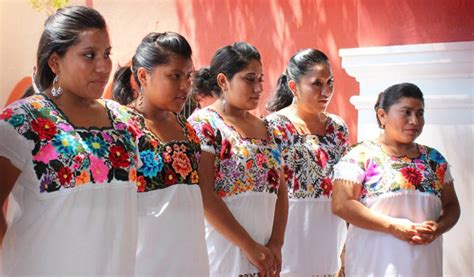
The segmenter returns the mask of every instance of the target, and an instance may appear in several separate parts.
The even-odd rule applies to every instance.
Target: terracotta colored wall
[[[336,92],[328,111],[341,115],[350,126],[353,142],[356,137],[356,111],[349,101],[349,97],[357,93],[358,86],[354,79],[348,76],[341,67],[337,49],[342,48],[358,47],[357,38],[357,0],[339,0],[323,1],[305,0],[301,1],[233,0],[197,0],[193,1],[179,0],[176,2],[181,31],[192,43],[195,50],[195,66],[204,66],[208,64],[217,48],[235,41],[243,40],[249,42],[257,47],[261,53],[263,61],[265,80],[264,88],[265,94],[259,106],[257,113],[263,115],[267,113],[264,107],[268,98],[275,87],[278,76],[283,72],[290,57],[299,49],[308,47],[317,48],[325,52],[331,60],[332,66],[336,81]]]
[[[372,46],[380,46],[444,42],[467,41],[474,40],[474,1],[469,0],[358,0],[359,26],[359,43],[360,47]]]

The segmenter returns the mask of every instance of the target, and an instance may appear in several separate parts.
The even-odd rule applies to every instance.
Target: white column
[[[351,97],[350,101],[358,111],[358,141],[377,137],[380,133],[373,108],[379,92],[396,83],[409,82],[418,85],[425,95],[425,127],[417,142],[436,148],[443,154],[451,165],[458,197],[461,204],[461,217],[457,225],[444,236],[444,276],[471,276],[474,272],[474,246],[473,242],[474,226],[473,206],[474,196],[474,69],[474,41],[461,42],[425,44],[345,49],[340,49],[339,53],[342,59],[342,67],[360,83],[359,95]]]

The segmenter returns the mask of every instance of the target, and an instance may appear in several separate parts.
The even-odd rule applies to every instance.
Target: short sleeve
[[[350,149],[349,132],[348,128],[346,124],[343,119],[337,116],[333,115],[331,115],[335,123],[335,127],[336,137],[338,148],[338,153],[341,158],[348,153]]]
[[[200,142],[201,150],[215,155],[218,153],[218,149],[217,142],[219,138],[220,133],[218,129],[214,126],[212,118],[207,114],[206,114],[205,110],[201,110],[191,115],[188,119],[189,124],[193,127]]]
[[[334,180],[343,180],[352,182],[362,184],[365,179],[365,169],[364,165],[366,156],[363,151],[361,151],[360,147],[355,147],[347,153],[334,167]]]
[[[1,156],[7,159],[19,170],[23,170],[28,159],[27,157],[31,154],[31,147],[28,147],[28,143],[24,136],[19,133],[17,128],[23,124],[24,124],[25,117],[24,114],[13,113],[12,110],[7,108],[2,113],[0,116],[0,156]]]
[[[450,168],[450,165],[442,154],[437,150],[433,148],[430,148],[425,146],[428,150],[428,156],[429,162],[442,184],[446,184],[454,182],[453,181],[453,179]]]

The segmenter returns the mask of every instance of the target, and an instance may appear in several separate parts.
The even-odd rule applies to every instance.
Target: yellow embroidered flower
[[[248,149],[244,148],[241,148],[240,152],[242,156],[247,157],[249,156],[249,152]]]
[[[195,184],[199,182],[199,177],[198,173],[194,170],[191,174],[190,179],[191,177],[191,183]]]
[[[33,102],[31,103],[32,107],[36,108],[34,109],[39,109],[43,107],[43,105],[41,103],[37,102]]]

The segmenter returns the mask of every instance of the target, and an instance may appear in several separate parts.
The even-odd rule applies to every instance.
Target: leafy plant
[[[44,11],[49,15],[53,14],[56,10],[66,6],[69,2],[69,0],[28,0],[32,7],[39,12]]]

